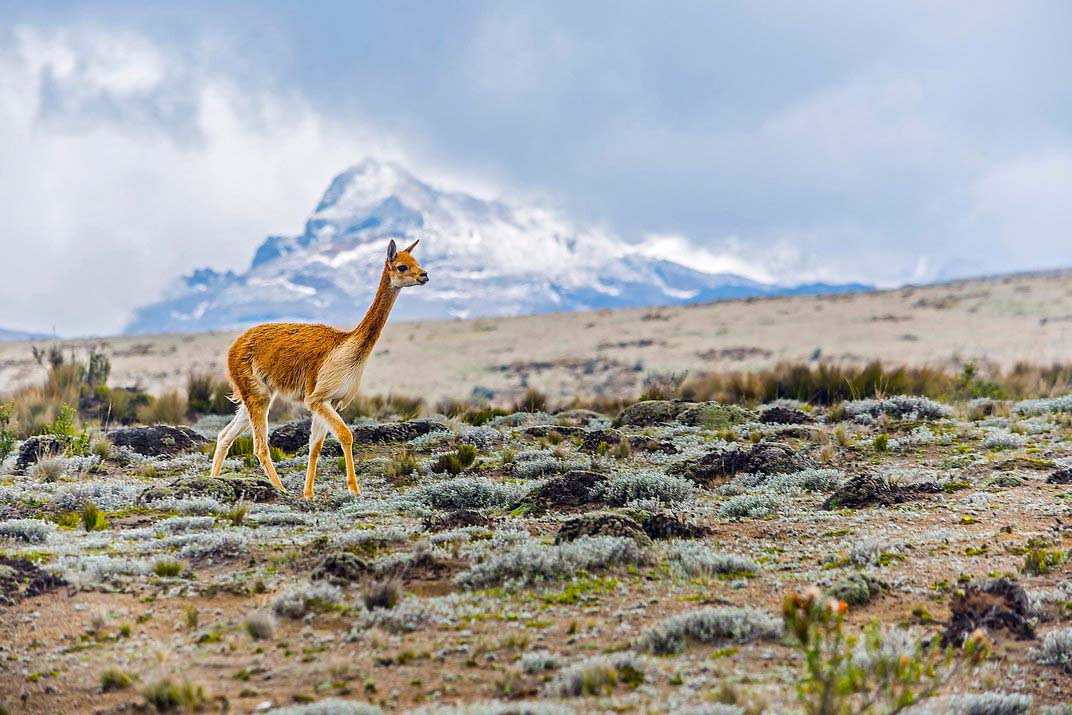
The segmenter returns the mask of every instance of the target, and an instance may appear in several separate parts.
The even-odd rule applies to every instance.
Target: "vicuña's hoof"
[[[348,485],[348,489],[351,494],[355,496],[358,496],[362,493],[359,487],[355,485]]]
[[[305,491],[303,495],[306,500],[313,500],[315,494],[311,491]]]

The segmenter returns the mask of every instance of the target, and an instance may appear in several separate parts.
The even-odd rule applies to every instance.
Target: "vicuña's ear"
[[[411,252],[414,247],[418,244],[420,239],[415,240],[411,245],[404,249],[403,253],[404,252],[408,253]]]
[[[387,251],[387,258],[390,262],[396,260],[397,256],[397,251],[395,241],[392,239],[389,244]]]

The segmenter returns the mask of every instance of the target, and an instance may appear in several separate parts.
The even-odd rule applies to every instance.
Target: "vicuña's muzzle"
[[[423,272],[418,278],[418,283],[422,285],[426,284],[429,280],[429,276],[427,272]]]

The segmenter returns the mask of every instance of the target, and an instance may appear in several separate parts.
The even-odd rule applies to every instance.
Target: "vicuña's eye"
[[[396,268],[400,272],[406,272],[407,268],[409,268],[405,265],[401,265]]]

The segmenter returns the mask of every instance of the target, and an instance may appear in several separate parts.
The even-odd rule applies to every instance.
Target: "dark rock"
[[[317,563],[312,572],[311,576],[312,580],[327,580],[336,585],[344,585],[358,580],[370,572],[370,568],[367,563],[352,553],[346,552],[334,552],[325,556]]]
[[[531,438],[541,438],[550,436],[551,433],[556,433],[565,438],[570,436],[584,434],[585,430],[581,427],[556,425],[541,424],[526,427],[521,430],[521,436]]]
[[[834,583],[827,592],[831,598],[835,598],[851,605],[862,605],[868,603],[890,587],[886,583],[870,575],[859,573],[851,573]]]
[[[1046,481],[1051,484],[1072,484],[1072,468],[1061,468],[1050,474]]]
[[[670,440],[660,440],[642,435],[626,436],[616,429],[597,429],[584,431],[580,447],[581,451],[592,453],[598,451],[600,443],[606,443],[607,447],[614,447],[621,443],[623,439],[628,439],[630,446],[633,450],[662,452],[668,454],[676,454],[679,450]]]
[[[705,526],[688,523],[668,512],[651,512],[643,511],[632,515],[651,539],[702,539],[711,535],[711,530]]]
[[[768,474],[784,474],[817,468],[818,464],[806,455],[798,453],[786,446],[774,443],[761,443],[752,446],[714,450],[697,459],[690,460],[674,465],[669,472],[691,479],[704,486],[722,483],[739,473]]]
[[[861,475],[852,478],[833,493],[822,505],[822,509],[829,510],[841,508],[858,508],[874,505],[888,506],[922,498],[929,494],[942,493],[942,487],[935,483],[921,483],[902,485],[892,483],[870,475]]]
[[[755,413],[735,405],[727,405],[716,402],[702,402],[690,405],[678,414],[677,419],[681,424],[701,427],[711,430],[722,430],[757,419]]]
[[[951,617],[942,635],[941,646],[960,647],[967,636],[980,627],[990,633],[1003,628],[1018,640],[1029,640],[1035,637],[1034,629],[1031,621],[1029,599],[1022,586],[1002,578],[991,581],[981,586],[968,585],[961,594],[954,597],[950,605]]]
[[[29,560],[21,557],[0,556],[0,606],[9,606],[25,598],[30,598],[41,595],[60,587],[67,585],[67,581],[60,577],[42,570]]]
[[[689,408],[693,407],[695,403],[663,400],[647,400],[628,406],[621,411],[613,421],[613,427],[630,426],[641,427],[674,422],[680,413]]]
[[[557,508],[577,507],[594,502],[590,494],[596,486],[606,481],[606,477],[600,473],[583,470],[573,470],[548,480],[525,495],[513,508],[528,508],[538,513]]]
[[[572,541],[583,536],[614,536],[631,538],[642,546],[652,546],[651,540],[638,522],[626,515],[609,512],[590,512],[571,519],[561,525],[555,539],[556,544]]]
[[[430,531],[446,531],[458,528],[475,526],[482,527],[490,527],[494,524],[493,520],[477,511],[466,509],[460,509],[435,519],[426,519],[423,524],[424,529]]]
[[[360,425],[352,428],[355,444],[370,443],[395,442],[407,441],[426,434],[437,431],[444,431],[448,429],[445,424],[435,419],[420,418],[402,422],[386,423],[371,425]]]
[[[210,441],[193,430],[183,426],[156,425],[154,426],[136,427],[116,429],[108,433],[109,438],[116,447],[124,447],[144,456],[170,456],[199,449]]]
[[[14,470],[16,474],[23,474],[28,467],[42,459],[63,454],[65,447],[63,440],[53,435],[37,435],[29,438],[22,442],[17,453]]]
[[[810,415],[800,410],[776,406],[760,412],[759,422],[767,424],[790,424],[795,425],[808,423],[813,421]]]
[[[240,500],[258,502],[272,501],[282,493],[264,476],[248,476],[226,475],[220,477],[198,476],[186,476],[175,479],[165,484],[149,487],[139,495],[139,503],[145,503],[170,498],[210,497],[222,502],[235,502]]]
[[[308,445],[311,431],[311,417],[292,421],[278,427],[271,431],[268,441],[270,447],[277,448],[286,453],[295,454]]]

